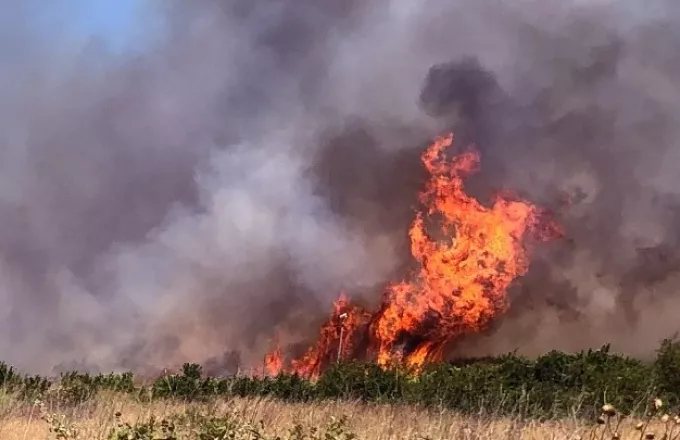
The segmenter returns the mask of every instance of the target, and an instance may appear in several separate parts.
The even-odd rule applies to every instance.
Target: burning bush
[[[280,371],[295,372],[307,377],[317,377],[332,361],[341,359],[362,360],[373,358],[382,366],[401,364],[419,370],[424,364],[443,360],[445,346],[463,334],[483,329],[493,319],[507,309],[507,289],[515,279],[525,274],[530,263],[526,241],[529,237],[547,241],[562,234],[559,227],[547,217],[545,212],[528,202],[515,197],[508,192],[497,194],[489,208],[464,192],[464,178],[479,169],[479,154],[471,148],[448,160],[446,155],[453,142],[453,134],[436,139],[422,155],[422,162],[430,177],[420,196],[421,207],[409,231],[412,255],[418,267],[408,279],[389,285],[384,294],[380,309],[372,312],[353,306],[344,295],[336,303],[331,317],[322,327],[319,339],[304,356],[284,365],[279,346],[267,356],[267,370],[274,374]]]

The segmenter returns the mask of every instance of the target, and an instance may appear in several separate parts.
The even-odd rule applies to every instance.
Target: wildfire
[[[278,374],[282,370],[283,366],[283,360],[281,350],[279,345],[278,340],[275,340],[275,346],[274,350],[266,355],[264,361],[264,371],[265,375],[270,375],[272,376]]]
[[[370,321],[371,315],[359,307],[351,305],[347,297],[343,294],[334,304],[331,318],[322,325],[320,336],[316,344],[310,348],[304,356],[297,360],[292,361],[292,370],[305,377],[315,377],[319,375],[324,367],[335,361],[351,358],[361,343],[362,336]]]
[[[506,194],[498,194],[489,208],[465,193],[463,179],[479,169],[479,153],[471,148],[448,161],[444,155],[453,142],[453,134],[436,139],[420,158],[431,177],[419,197],[423,207],[417,214],[409,232],[412,254],[419,267],[407,280],[390,285],[385,291],[380,309],[373,314],[352,305],[344,295],[335,303],[332,316],[322,327],[319,340],[303,357],[292,362],[287,370],[308,377],[317,377],[326,365],[336,360],[365,358],[374,355],[381,366],[403,363],[417,370],[425,363],[442,359],[445,346],[462,334],[481,330],[495,317],[508,308],[507,289],[512,281],[526,273],[529,263],[526,239],[528,234],[539,240],[546,240],[560,235],[562,231],[534,205]],[[279,353],[279,360],[277,372],[284,367]]]

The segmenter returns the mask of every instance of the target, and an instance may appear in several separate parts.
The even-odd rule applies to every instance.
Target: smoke
[[[374,303],[384,282],[403,275],[410,264],[406,232],[424,175],[417,157],[430,138],[444,129],[455,128],[460,143],[476,142],[482,152],[482,173],[470,181],[471,190],[482,199],[500,187],[511,187],[536,203],[552,207],[567,230],[568,240],[539,251],[529,274],[512,290],[512,310],[486,335],[463,341],[458,350],[462,354],[506,351],[518,347],[530,354],[553,348],[580,348],[610,341],[619,348],[642,356],[677,326],[672,318],[680,306],[672,289],[680,267],[675,227],[678,217],[678,111],[680,59],[673,52],[680,14],[673,2],[659,1],[639,12],[631,2],[502,2],[298,1],[207,1],[155,3],[164,24],[164,37],[141,53],[116,55],[95,42],[79,51],[30,23],[38,8],[14,6],[4,15],[0,43],[0,139],[0,348],[6,361],[42,373],[53,368],[154,369],[189,361],[208,363],[218,369],[258,366],[275,333],[288,346],[305,345],[340,290]]]
[[[486,131],[484,158],[491,166],[491,172],[482,177],[484,184],[512,187],[536,202],[554,208],[567,232],[567,241],[538,257],[531,271],[512,293],[513,309],[487,336],[474,337],[458,348],[459,353],[487,354],[515,350],[533,355],[551,349],[576,350],[611,342],[615,348],[641,357],[652,354],[659,341],[679,329],[673,317],[679,305],[673,286],[680,264],[677,246],[678,192],[674,184],[677,174],[669,165],[678,148],[678,108],[672,102],[677,98],[680,84],[675,78],[680,66],[680,59],[668,52],[676,36],[677,11],[667,6],[665,18],[649,19],[620,3],[575,10],[550,22],[550,27],[522,23],[518,31],[517,74],[499,97],[501,105],[493,105],[478,131]],[[538,9],[539,16],[547,11]]]

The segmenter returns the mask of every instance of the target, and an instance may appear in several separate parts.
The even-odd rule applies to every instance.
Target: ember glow
[[[268,368],[270,374],[280,371],[294,372],[306,377],[316,377],[331,363],[337,360],[374,359],[382,366],[403,364],[417,371],[426,363],[442,360],[446,346],[462,334],[483,330],[492,320],[508,309],[507,290],[512,282],[526,273],[529,265],[527,238],[543,241],[560,236],[562,231],[539,209],[530,203],[506,193],[497,195],[489,208],[465,193],[463,178],[479,170],[479,153],[472,147],[447,161],[446,152],[453,143],[453,134],[436,139],[420,158],[431,177],[420,195],[421,206],[409,231],[412,254],[418,267],[407,280],[389,285],[384,293],[380,309],[372,313],[352,305],[344,295],[335,303],[331,317],[322,327],[319,339],[304,356],[284,366],[277,347],[277,368]]]

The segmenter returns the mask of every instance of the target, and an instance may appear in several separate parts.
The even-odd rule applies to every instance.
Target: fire
[[[280,346],[277,339],[275,342],[275,346],[274,350],[266,355],[264,361],[264,371],[265,375],[275,376],[282,370],[283,364],[283,360]]]
[[[324,367],[334,361],[338,362],[350,358],[357,348],[357,344],[361,343],[361,334],[370,321],[371,315],[357,306],[352,305],[344,294],[334,303],[332,317],[323,324],[317,343],[309,349],[303,357],[292,362],[292,370],[304,377],[315,377],[319,375]]]
[[[463,178],[479,169],[479,154],[473,150],[465,151],[448,163],[444,158],[445,149],[452,145],[453,136],[439,138],[424,154],[422,160],[431,177],[419,200],[427,208],[418,213],[409,233],[411,240],[411,251],[420,267],[411,280],[391,286],[385,296],[382,309],[374,321],[374,339],[378,344],[378,363],[385,365],[394,359],[393,347],[403,338],[419,340],[404,360],[409,365],[417,368],[427,361],[441,360],[443,346],[462,333],[482,330],[494,317],[508,309],[506,291],[512,281],[525,274],[528,268],[527,250],[522,241],[528,231],[536,231],[542,217],[536,207],[524,201],[507,199],[498,194],[490,208],[464,193]],[[433,221],[439,226],[434,230],[444,238],[434,239],[428,233],[428,226]]]
[[[497,195],[489,208],[465,193],[464,178],[479,170],[480,160],[478,152],[471,148],[448,161],[445,154],[453,142],[453,134],[436,139],[420,158],[431,177],[419,198],[424,208],[417,213],[409,232],[411,251],[418,269],[406,280],[388,286],[383,296],[381,308],[373,314],[351,305],[344,295],[335,303],[332,316],[322,327],[319,340],[303,357],[292,362],[289,371],[315,378],[332,360],[367,358],[372,352],[381,366],[402,363],[418,371],[425,363],[443,359],[445,346],[463,334],[483,330],[492,319],[508,309],[507,290],[512,282],[526,273],[529,263],[526,239],[529,235],[542,241],[559,236],[561,231],[541,210],[528,202],[505,193]]]

